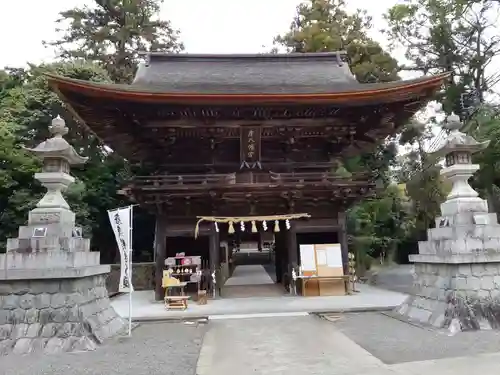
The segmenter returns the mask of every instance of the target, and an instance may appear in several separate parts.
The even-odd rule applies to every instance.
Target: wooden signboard
[[[261,169],[261,126],[242,126],[240,136],[240,150],[241,168],[248,168],[252,169],[257,168]]]
[[[339,278],[338,280],[330,279],[321,280],[321,277],[339,277],[344,276],[341,247],[340,244],[319,244],[315,245],[300,245],[300,256],[303,276],[319,276],[318,280],[311,279],[304,284],[308,287],[303,288],[303,295],[308,296],[324,296],[345,295],[346,292],[344,280]]]

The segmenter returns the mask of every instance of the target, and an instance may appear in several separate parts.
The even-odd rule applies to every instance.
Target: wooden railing
[[[271,180],[275,183],[282,184],[288,184],[295,183],[299,184],[316,183],[330,183],[339,182],[339,180],[352,181],[362,180],[366,180],[369,176],[369,174],[358,174],[350,176],[343,177],[333,173],[329,172],[304,172],[278,173],[270,172],[270,176]]]
[[[196,175],[192,174],[188,175],[172,175],[150,176],[136,176],[133,180],[134,183],[140,185],[149,185],[153,187],[175,186],[184,185],[222,185],[235,184],[236,180],[236,176],[235,172],[230,174],[208,174]]]
[[[205,187],[221,187],[239,185],[258,185],[267,186],[271,185],[312,184],[333,184],[341,182],[347,182],[366,181],[369,176],[368,174],[358,174],[347,177],[342,177],[330,172],[298,172],[286,173],[264,172],[249,172],[244,174],[240,174],[232,173],[228,174],[172,175],[150,176],[138,176],[133,179],[133,184],[136,188],[169,189]]]

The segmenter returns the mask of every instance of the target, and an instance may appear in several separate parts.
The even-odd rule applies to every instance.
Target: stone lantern
[[[74,149],[63,137],[68,131],[63,119],[59,116],[52,120],[52,125],[48,128],[53,136],[36,147],[25,149],[42,160],[42,172],[33,175],[47,190],[42,199],[37,203],[36,208],[29,212],[28,225],[20,228],[19,238],[8,240],[7,251],[27,252],[48,251],[89,251],[90,241],[82,238],[82,229],[75,226],[75,216],[62,194],[75,180],[70,174],[70,165],[83,165],[88,159],[80,156]]]
[[[461,213],[474,212],[488,212],[486,202],[478,197],[478,193],[472,189],[468,182],[472,175],[480,169],[479,164],[472,164],[472,155],[483,150],[489,145],[490,141],[478,142],[472,137],[461,132],[462,123],[457,115],[453,114],[448,117],[444,127],[450,131],[449,135],[444,144],[433,155],[445,158],[445,167],[441,171],[441,175],[452,182],[452,189],[447,198],[447,207],[460,201],[461,205],[451,212]],[[468,204],[468,209],[464,209],[464,204]],[[442,212],[443,216],[447,214]]]
[[[452,114],[448,118],[445,126],[450,132],[444,143],[433,155],[445,158],[445,165],[440,174],[452,183],[452,188],[445,202],[441,204],[441,215],[435,219],[435,227],[427,231],[428,240],[418,242],[419,254],[410,255],[410,261],[414,263],[415,275],[414,294],[396,311],[407,318],[439,327],[448,327],[455,318],[463,329],[478,329],[486,325],[490,327],[500,327],[494,318],[500,310],[496,301],[500,296],[500,228],[496,214],[489,212],[487,202],[479,197],[477,192],[467,182],[481,166],[472,163],[472,155],[486,148],[490,141],[478,142],[472,137],[460,131],[462,125],[458,117]]]
[[[63,119],[56,117],[49,128],[53,136],[33,149],[26,149],[43,160],[42,171],[34,176],[48,191],[29,214],[28,224],[19,228],[19,236],[8,240],[6,254],[0,254],[0,355],[12,353],[23,354],[40,351],[50,353],[65,351],[91,350],[104,340],[120,332],[127,326],[110,305],[105,281],[110,265],[101,265],[99,252],[90,252],[90,240],[82,237],[81,228],[75,226],[75,216],[61,193],[75,180],[70,174],[70,166],[86,162],[63,137],[68,131]]]
[[[74,178],[70,174],[70,165],[83,165],[89,158],[80,156],[68,142],[62,137],[68,133],[68,129],[65,125],[65,121],[59,116],[52,120],[52,125],[48,128],[53,137],[43,142],[34,149],[25,148],[43,161],[42,172],[35,174],[35,179],[41,182],[43,186],[47,188],[47,192],[37,205],[37,208],[44,209],[57,209],[70,210],[69,206],[62,195],[61,192],[67,189],[70,184],[74,182]]]

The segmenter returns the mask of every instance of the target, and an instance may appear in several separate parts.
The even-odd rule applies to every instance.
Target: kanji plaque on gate
[[[261,166],[260,162],[261,154],[261,127],[257,126],[242,126],[240,136],[240,146],[241,164],[241,168],[260,168]]]

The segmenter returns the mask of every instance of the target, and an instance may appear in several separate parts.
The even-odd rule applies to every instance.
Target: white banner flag
[[[133,288],[131,278],[131,258],[132,254],[131,233],[131,214],[132,206],[114,210],[109,210],[108,213],[110,221],[121,256],[121,266],[119,286],[119,292],[132,292]]]

